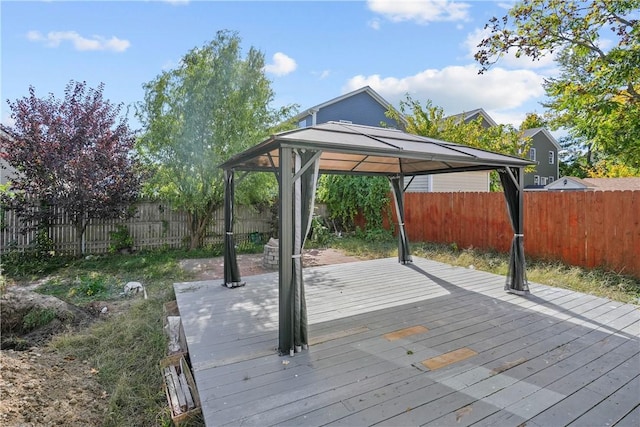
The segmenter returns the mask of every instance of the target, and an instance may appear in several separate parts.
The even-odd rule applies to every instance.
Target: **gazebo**
[[[534,163],[524,159],[439,140],[406,133],[399,130],[335,122],[327,122],[319,125],[278,133],[259,144],[233,157],[221,165],[225,175],[225,220],[224,285],[230,288],[243,286],[237,265],[233,234],[234,173],[242,171],[275,172],[279,185],[279,350],[281,354],[293,354],[307,347],[307,318],[302,268],[302,249],[311,224],[317,178],[320,173],[388,176],[394,197],[398,223],[398,261],[404,264],[412,262],[404,221],[404,203],[405,181],[420,175],[485,170],[498,170],[514,234],[511,241],[509,269],[506,279],[505,291],[521,295],[528,293],[529,289],[526,277],[523,238],[524,222],[523,218],[524,168]]]

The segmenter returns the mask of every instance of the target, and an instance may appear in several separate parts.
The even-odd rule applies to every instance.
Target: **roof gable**
[[[320,110],[342,102],[357,95],[364,93],[386,110],[389,108],[393,109],[398,115],[403,124],[406,125],[406,120],[403,115],[398,112],[391,104],[369,86],[366,86],[334,98],[312,107],[306,109],[302,112],[295,116],[294,120],[298,121]]]
[[[479,108],[466,112],[461,113],[447,117],[448,118],[452,118],[461,120],[467,122],[477,119],[477,117],[482,117],[483,121],[488,125],[484,127],[488,127],[499,126],[488,113],[482,108]]]
[[[527,129],[523,131],[523,136],[532,138],[539,133],[542,133],[554,146],[558,151],[562,149],[557,141],[546,128],[539,127],[537,128]]]

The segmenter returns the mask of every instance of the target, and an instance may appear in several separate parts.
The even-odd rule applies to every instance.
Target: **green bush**
[[[56,310],[49,308],[34,308],[27,313],[23,318],[22,322],[22,326],[24,331],[31,331],[40,327],[48,324],[56,318]]]

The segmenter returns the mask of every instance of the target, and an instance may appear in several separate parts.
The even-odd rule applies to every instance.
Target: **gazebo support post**
[[[524,295],[529,293],[529,288],[526,276],[526,264],[524,250],[524,167],[514,168],[506,167],[498,172],[504,191],[509,216],[514,233],[511,244],[509,265],[504,289],[508,292],[520,295]]]
[[[241,277],[238,269],[233,231],[234,182],[234,170],[224,169],[225,186],[224,191],[224,221],[225,225],[224,248],[224,281],[223,286],[230,288],[240,287],[246,284],[241,281]]]
[[[411,263],[412,259],[410,252],[409,244],[405,226],[404,197],[405,190],[404,183],[404,175],[398,175],[389,178],[393,192],[394,199],[399,228],[398,231],[398,259],[399,263],[404,264]]]
[[[279,196],[280,200],[279,217],[279,352],[284,354],[293,352],[293,315],[292,292],[293,242],[291,235],[293,228],[293,202],[292,149],[288,147],[279,147],[279,173],[280,177]]]

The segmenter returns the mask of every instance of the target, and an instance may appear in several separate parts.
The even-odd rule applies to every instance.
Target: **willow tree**
[[[264,72],[264,55],[253,47],[243,56],[240,38],[236,32],[219,31],[213,41],[189,51],[181,60],[177,67],[163,72],[144,86],[146,97],[136,112],[146,130],[138,142],[138,150],[151,172],[151,177],[144,188],[146,193],[170,202],[174,208],[182,209],[187,213],[190,236],[189,248],[193,249],[201,246],[211,219],[215,211],[223,205],[224,185],[222,173],[217,166],[234,154],[254,145],[266,137],[271,127],[286,117],[289,107],[276,110],[269,107],[275,95]],[[275,179],[272,175],[256,174],[245,179],[237,189],[238,197],[251,203],[276,195]]]

